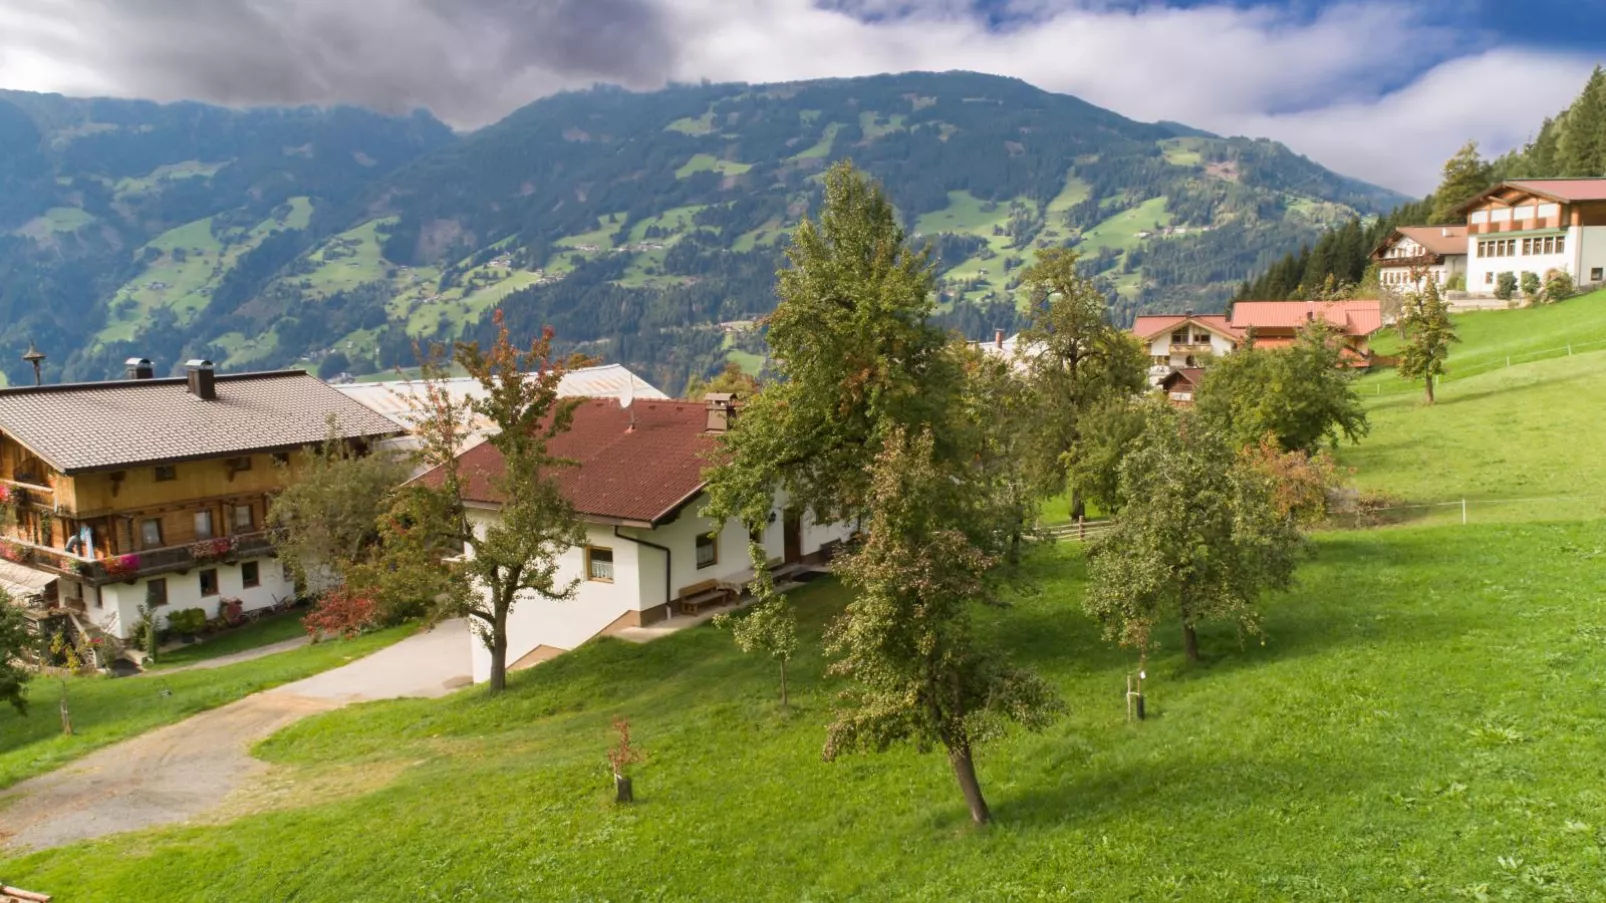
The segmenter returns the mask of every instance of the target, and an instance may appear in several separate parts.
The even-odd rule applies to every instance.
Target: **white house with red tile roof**
[[[1430,278],[1442,291],[1458,276],[1466,274],[1468,250],[1466,225],[1450,226],[1404,226],[1397,228],[1374,249],[1371,257],[1378,267],[1379,281],[1385,287],[1402,292],[1422,291]]]
[[[530,596],[521,599],[509,616],[509,668],[528,666],[579,645],[600,634],[656,623],[672,616],[731,599],[752,576],[747,529],[734,519],[720,526],[699,513],[709,454],[737,411],[729,396],[713,395],[705,402],[682,402],[659,399],[637,400],[626,410],[616,400],[588,399],[575,410],[572,428],[549,441],[550,453],[578,463],[561,471],[558,483],[583,521],[585,542],[561,556],[559,580],[581,579],[576,598],[562,602]],[[850,525],[816,525],[805,512],[788,512],[784,493],[777,492],[769,520],[758,535],[777,579],[827,555],[830,547],[851,535]],[[459,460],[471,522],[480,530],[500,518],[500,496],[496,486],[504,465],[500,453],[488,443],[463,451]],[[490,655],[481,638],[473,636],[472,671],[475,682],[489,678]]]
[[[1143,344],[1152,361],[1151,376],[1155,384],[1175,369],[1200,367],[1210,358],[1230,354],[1245,338],[1223,315],[1197,315],[1190,312],[1180,315],[1158,315],[1140,316],[1135,319],[1132,331]]]
[[[1509,180],[1465,202],[1459,210],[1466,216],[1468,259],[1468,292],[1485,296],[1494,294],[1501,273],[1510,272],[1520,280],[1523,272],[1531,272],[1543,279],[1552,269],[1567,273],[1579,287],[1606,283],[1606,178]]]

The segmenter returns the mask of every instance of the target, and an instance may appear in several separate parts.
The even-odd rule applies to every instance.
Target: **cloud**
[[[1588,67],[1578,59],[1498,48],[1477,27],[1446,28],[1432,6],[1364,0],[1321,6],[1197,5],[1181,8],[1128,0],[1007,0],[983,5],[967,0],[366,0],[362,4],[320,0],[9,0],[0,11],[0,83],[169,99],[193,98],[231,104],[356,102],[392,111],[422,105],[459,127],[481,125],[541,95],[604,80],[644,89],[673,80],[773,81],[898,71],[966,69],[1016,76],[1049,90],[1068,92],[1137,119],[1172,119],[1215,131],[1276,138],[1342,172],[1413,192],[1431,189],[1440,163],[1468,137],[1478,137],[1490,153],[1511,148],[1577,93]]]

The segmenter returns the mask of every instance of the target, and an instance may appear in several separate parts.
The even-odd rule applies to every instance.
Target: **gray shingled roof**
[[[339,433],[345,438],[384,437],[402,432],[395,423],[301,370],[215,376],[216,400],[202,400],[189,393],[185,378],[133,380],[0,389],[0,430],[26,446],[57,470],[68,473],[288,448],[322,441],[328,434],[327,417],[335,415]]]

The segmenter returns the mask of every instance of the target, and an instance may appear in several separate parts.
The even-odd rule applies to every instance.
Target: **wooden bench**
[[[710,579],[680,589],[676,602],[679,612],[696,615],[702,606],[708,604],[721,604],[729,600],[730,592],[716,580]]]

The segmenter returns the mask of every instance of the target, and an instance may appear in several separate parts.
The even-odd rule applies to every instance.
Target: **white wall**
[[[1567,230],[1565,251],[1561,253],[1521,255],[1522,235],[1508,236],[1499,233],[1469,237],[1469,255],[1467,261],[1467,291],[1472,295],[1491,296],[1497,288],[1498,274],[1509,271],[1515,275],[1520,283],[1523,272],[1533,272],[1542,279],[1549,270],[1558,269],[1568,273],[1579,281],[1578,257],[1581,241],[1580,228],[1574,227]],[[1518,253],[1511,256],[1499,257],[1477,257],[1477,243],[1479,239],[1489,240],[1512,237]]]
[[[165,579],[167,586],[167,604],[154,610],[158,627],[165,627],[167,615],[174,611],[193,608],[202,608],[210,619],[218,616],[222,598],[241,599],[243,609],[248,611],[264,608],[294,595],[293,581],[288,579],[282,563],[275,558],[254,559],[258,563],[259,586],[248,588],[243,585],[241,566],[244,562],[234,564],[218,563],[209,566],[218,572],[218,594],[202,597],[200,590],[200,571],[208,568],[197,567],[184,574],[174,572],[157,576],[153,579]],[[128,640],[139,623],[139,607],[145,603],[149,578],[142,578],[133,584],[113,583],[101,587],[98,608],[94,589],[85,589],[86,614],[92,621],[114,635]]]
[[[1592,270],[1599,268],[1606,272],[1606,226],[1588,226],[1580,229],[1578,270],[1574,274],[1575,281],[1580,284],[1592,283]]]
[[[701,516],[695,503],[674,521],[654,529],[622,528],[587,523],[587,544],[613,550],[614,580],[610,583],[586,579],[584,550],[576,546],[560,558],[559,581],[581,578],[576,597],[567,602],[524,595],[510,612],[508,624],[508,665],[542,645],[570,650],[590,639],[630,611],[645,611],[666,603],[664,551],[627,540],[629,536],[670,550],[668,598],[678,597],[682,589],[711,579],[726,582],[746,581],[752,573],[747,530],[736,520],[727,521],[717,539],[717,562],[704,568],[696,567],[696,538],[713,530],[714,522]],[[806,555],[816,553],[824,543],[847,538],[853,525],[818,525],[804,515],[801,552]],[[773,560],[784,555],[784,495],[777,493],[775,522],[766,525],[762,541],[767,556]],[[490,653],[476,622],[470,618],[472,676],[476,683],[489,679]],[[497,516],[495,512],[474,510],[469,513],[478,533]]]

